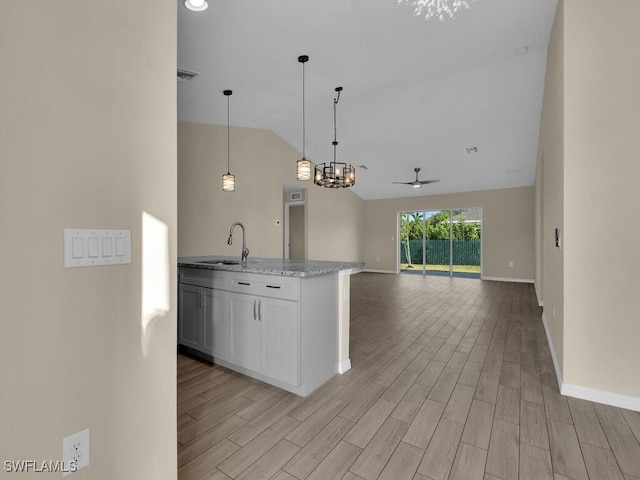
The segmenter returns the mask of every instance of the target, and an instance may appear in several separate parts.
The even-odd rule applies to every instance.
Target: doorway
[[[400,273],[453,276],[481,278],[482,207],[456,209],[407,211],[399,213],[399,233],[400,245],[398,259]]]
[[[304,202],[291,202],[285,204],[285,259],[301,260],[305,260],[305,209]]]
[[[306,189],[301,189],[299,186],[283,184],[283,191],[283,259],[302,260],[306,259],[307,246],[306,229]]]

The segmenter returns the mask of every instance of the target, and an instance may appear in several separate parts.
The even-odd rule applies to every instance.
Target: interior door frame
[[[306,205],[304,201],[295,201],[291,202],[284,202],[284,236],[283,240],[284,244],[284,259],[289,259],[290,255],[289,237],[290,231],[290,206],[302,206]]]

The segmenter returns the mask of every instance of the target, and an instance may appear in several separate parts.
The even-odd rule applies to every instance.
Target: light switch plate
[[[131,229],[64,229],[64,268],[125,264],[131,264]]]

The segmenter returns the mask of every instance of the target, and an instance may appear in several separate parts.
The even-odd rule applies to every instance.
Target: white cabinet
[[[229,301],[230,333],[231,333],[229,359],[238,365],[269,377],[295,386],[299,385],[298,370],[299,357],[298,352],[298,302],[294,301],[230,292],[228,295]]]
[[[271,377],[293,385],[299,385],[298,373],[299,369],[299,340],[298,303],[290,301],[268,298],[259,299],[258,312],[263,328],[263,366],[265,374]]]
[[[227,330],[226,291],[212,288],[213,284],[210,274],[194,272],[182,272],[178,289],[178,344],[184,346],[211,357],[226,358],[228,349]]]
[[[262,371],[262,344],[263,340],[262,325],[258,320],[257,313],[257,306],[258,300],[254,297],[249,295],[233,293],[229,292],[227,296],[229,304],[230,347],[229,360],[240,366],[251,370]]]
[[[337,273],[304,278],[289,276],[180,267],[178,337],[179,344],[201,353],[216,363],[302,396],[309,394],[338,371],[338,329],[337,300],[338,278]]]
[[[179,297],[178,343],[182,345],[199,350],[203,347],[203,317],[201,309],[201,287],[185,284],[180,284],[178,293]]]
[[[203,348],[204,352],[218,358],[226,358],[228,349],[227,332],[227,307],[226,292],[215,289],[203,288],[202,293],[204,300],[204,304],[203,308],[204,312],[204,329]]]

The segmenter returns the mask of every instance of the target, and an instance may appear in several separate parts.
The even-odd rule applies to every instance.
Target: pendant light
[[[332,143],[333,147],[333,162],[320,164],[315,166],[314,182],[316,185],[328,188],[344,188],[349,187],[355,184],[355,169],[352,165],[336,161],[336,152],[338,143],[337,138],[336,115],[336,108],[339,100],[342,87],[336,87],[337,96],[333,100],[334,126],[334,139]]]
[[[303,131],[302,154],[302,158],[297,161],[296,170],[296,174],[297,180],[307,181],[311,179],[311,163],[305,156],[305,83],[305,64],[310,58],[306,55],[302,55],[298,57],[298,61],[302,64],[302,119]]]
[[[223,175],[222,180],[222,187],[223,191],[228,192],[233,192],[235,189],[235,176],[230,173],[230,169],[229,165],[230,161],[230,127],[229,104],[229,98],[232,94],[232,90],[226,90],[222,93],[227,97],[227,147],[228,170],[227,173]]]

